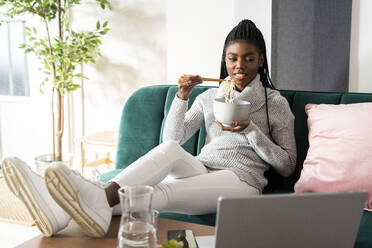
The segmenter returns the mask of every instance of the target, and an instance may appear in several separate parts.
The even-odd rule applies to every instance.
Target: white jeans
[[[126,168],[110,181],[115,182],[121,186],[142,185],[150,185],[154,187],[152,206],[153,208],[163,212],[174,212],[197,215],[217,212],[216,211],[218,196],[235,196],[258,195],[259,191],[255,188],[240,180],[234,172],[227,170],[217,170],[212,172],[208,172],[207,168],[198,160],[186,151],[176,141],[166,141],[153,149]],[[120,203],[114,207],[114,214],[120,214]]]

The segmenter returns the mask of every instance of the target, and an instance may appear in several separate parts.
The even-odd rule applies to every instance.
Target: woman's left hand
[[[217,119],[216,122],[217,124],[221,129],[223,131],[240,132],[241,131],[248,127],[250,123],[250,120],[242,121],[230,121],[230,127],[225,126],[220,122]]]

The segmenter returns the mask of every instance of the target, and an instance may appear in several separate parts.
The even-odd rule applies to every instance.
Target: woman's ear
[[[264,58],[263,54],[260,54],[259,61],[258,60],[259,64],[258,63],[259,67],[260,68],[263,66],[264,62]]]

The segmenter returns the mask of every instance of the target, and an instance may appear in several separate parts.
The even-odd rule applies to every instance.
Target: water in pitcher
[[[118,248],[156,248],[156,229],[151,223],[140,221],[130,221],[122,224],[119,231],[118,239],[119,243]]]

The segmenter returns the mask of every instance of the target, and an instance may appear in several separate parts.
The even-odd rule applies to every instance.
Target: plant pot
[[[64,154],[63,157],[62,161],[54,161],[52,160],[53,156],[53,154],[43,154],[45,155],[41,155],[34,158],[36,171],[39,175],[44,176],[44,173],[46,169],[54,163],[57,162],[61,162],[63,163],[70,168],[72,167],[73,154]]]

